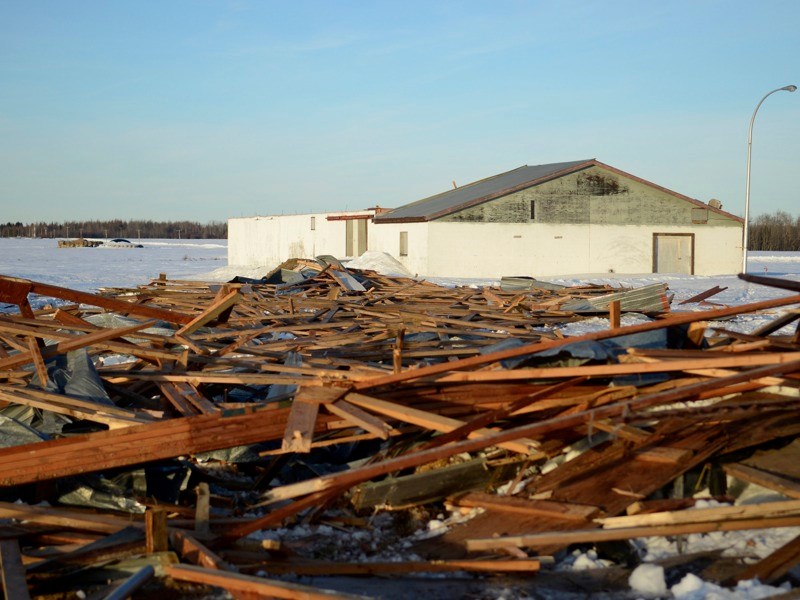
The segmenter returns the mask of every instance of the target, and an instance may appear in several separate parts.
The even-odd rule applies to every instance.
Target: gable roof
[[[395,209],[375,216],[374,223],[411,222],[422,222],[431,221],[482,203],[497,198],[594,166],[598,166],[634,180],[711,211],[742,222],[741,218],[720,209],[713,208],[705,203],[672,191],[593,159],[529,166],[524,166],[401,206]]]

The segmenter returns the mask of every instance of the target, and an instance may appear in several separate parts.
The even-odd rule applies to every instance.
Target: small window
[[[535,220],[535,202],[534,200],[530,200],[530,220]]]
[[[399,256],[408,256],[408,231],[401,231],[399,235],[400,235],[399,240]]]
[[[315,216],[311,216],[310,219],[310,228],[313,232],[315,230],[316,226]]]
[[[703,208],[693,208],[691,216],[693,224],[708,223],[708,210]]]

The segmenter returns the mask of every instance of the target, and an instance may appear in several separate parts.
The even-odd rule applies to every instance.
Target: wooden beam
[[[609,320],[611,328],[616,329],[621,326],[621,300],[615,300],[609,303]]]
[[[467,551],[482,551],[495,550],[506,546],[527,547],[531,548],[557,546],[562,547],[575,543],[591,543],[647,537],[685,535],[693,533],[706,533],[718,531],[737,531],[749,529],[766,529],[782,527],[795,527],[800,525],[800,515],[787,517],[757,518],[699,523],[689,523],[655,526],[629,527],[614,529],[589,529],[560,532],[549,532],[519,536],[502,536],[494,538],[474,539],[466,540]]]
[[[362,408],[428,429],[447,433],[464,425],[463,421],[387,401],[357,393],[350,393],[345,396],[345,400]],[[521,439],[508,442],[503,442],[497,445],[511,451],[524,454],[537,453],[535,441]],[[469,438],[483,438],[490,436],[495,432],[484,428],[468,433]]]
[[[800,563],[800,535],[756,563],[749,565],[734,577],[733,582],[756,579],[765,584],[775,584],[782,578],[795,566]]]
[[[794,480],[787,478],[753,467],[740,463],[723,464],[723,469],[729,476],[773,490],[788,497],[800,499],[800,484]]]
[[[235,411],[228,413],[173,419],[108,431],[97,432],[48,441],[0,449],[0,486],[9,486],[125,466],[235,446],[280,439],[286,427],[287,410],[270,408],[251,412]],[[321,415],[318,425],[324,430],[333,417]]]
[[[219,317],[234,306],[238,302],[242,299],[241,294],[236,290],[229,293],[206,308],[203,312],[186,324],[176,332],[176,336],[184,336],[188,335]]]
[[[345,600],[356,599],[365,600],[366,597],[332,591],[294,583],[216,570],[212,570],[190,565],[173,565],[166,568],[166,575],[180,581],[186,581],[218,587],[233,592],[241,592],[252,594],[257,598],[278,598],[312,600],[325,600],[338,599]]]
[[[147,509],[145,513],[146,551],[149,554],[167,551],[169,544],[168,540],[167,513],[162,507],[153,507]]]
[[[448,499],[454,506],[471,507],[479,507],[495,511],[563,520],[582,522],[586,522],[600,513],[600,508],[593,506],[545,500],[536,500],[502,495],[473,492]]]
[[[44,296],[57,298],[78,303],[101,307],[111,311],[123,314],[129,314],[181,324],[190,323],[193,317],[177,312],[106,297],[43,283],[35,282],[19,278],[0,276],[0,289],[9,287],[26,288],[25,297],[29,292]],[[24,316],[33,317],[33,313]]]
[[[438,383],[483,382],[545,379],[576,377],[609,377],[623,375],[684,371],[717,368],[746,367],[775,364],[796,359],[798,355],[797,351],[780,353],[732,354],[728,356],[690,359],[684,360],[665,360],[654,362],[621,363],[617,364],[564,367],[502,369],[471,372],[455,372],[433,379]],[[354,387],[359,388],[359,382]]]
[[[800,500],[785,501],[748,505],[723,506],[706,508],[695,508],[691,510],[684,510],[639,514],[598,519],[595,520],[606,529],[632,527],[670,525],[677,524],[773,517],[794,516],[800,516]]]
[[[299,452],[306,453],[310,452],[314,429],[319,409],[319,403],[303,399],[301,387],[292,404],[281,447],[283,452]]]

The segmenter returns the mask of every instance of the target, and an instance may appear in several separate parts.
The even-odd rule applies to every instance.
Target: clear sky
[[[593,158],[699,200],[719,199],[728,211],[743,215],[748,123],[758,100],[771,89],[800,82],[800,4],[797,0],[583,1],[290,1],[131,0],[125,1],[0,0],[0,221],[56,221],[93,218],[222,220],[232,217],[398,205],[519,166]],[[782,210],[799,215],[800,91],[774,93],[760,108],[754,129],[751,214]]]

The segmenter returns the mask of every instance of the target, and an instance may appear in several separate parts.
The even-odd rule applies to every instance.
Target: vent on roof
[[[717,199],[712,199],[708,201],[708,205],[713,208],[718,209],[722,209],[722,202]]]

